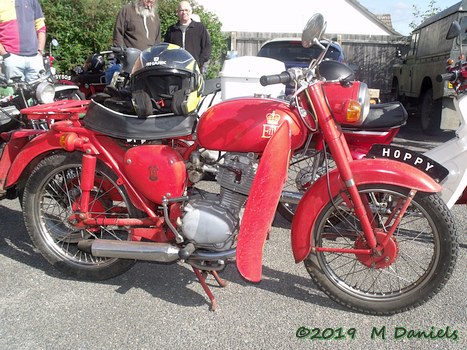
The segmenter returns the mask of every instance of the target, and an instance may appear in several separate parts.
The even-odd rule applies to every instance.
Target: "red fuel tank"
[[[297,111],[291,110],[287,102],[276,99],[270,99],[247,97],[228,100],[215,105],[209,109],[201,116],[197,130],[197,139],[201,146],[210,150],[219,150],[231,152],[253,152],[262,153],[268,141],[281,123],[288,120],[292,137],[292,149],[294,150],[302,146],[306,138],[306,131],[301,121]]]
[[[155,203],[161,203],[164,196],[168,195],[172,198],[182,196],[184,192],[186,181],[186,169],[184,161],[180,154],[171,147],[163,145],[142,145],[129,149],[124,156],[123,170],[125,174],[131,181],[134,186],[147,198]]]

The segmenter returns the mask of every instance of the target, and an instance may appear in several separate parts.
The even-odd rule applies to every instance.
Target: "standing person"
[[[200,22],[192,20],[192,7],[188,1],[181,1],[178,6],[177,13],[179,20],[177,23],[169,27],[165,35],[164,41],[178,45],[188,51],[196,60],[202,72],[204,64],[210,59],[211,53],[211,43],[209,34],[204,25]]]
[[[21,76],[23,80],[28,81],[36,80],[40,71],[44,69],[43,58],[42,54],[45,46],[46,36],[46,30],[45,19],[40,5],[38,0],[0,0],[0,54],[3,58],[3,71],[7,79],[17,76]]]
[[[161,42],[160,23],[160,18],[156,12],[157,6],[157,0],[137,0],[124,6],[118,13],[114,28],[113,37],[113,43],[115,46],[128,47],[144,50]]]

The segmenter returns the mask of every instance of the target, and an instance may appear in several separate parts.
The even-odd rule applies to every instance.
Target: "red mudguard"
[[[327,181],[326,176],[322,176],[319,180],[315,182],[302,198],[295,213],[291,231],[292,247],[295,260],[297,263],[304,260],[309,255],[311,248],[311,236],[318,217],[322,210],[329,201],[330,195],[333,199],[340,191],[345,191],[345,186],[341,179],[337,170],[333,170],[329,175],[329,188]],[[423,192],[435,193],[441,191],[441,186],[430,177],[421,171],[407,164],[387,159],[363,159],[351,163],[351,168],[354,175],[356,186],[374,183],[381,184],[387,184],[401,186]]]
[[[8,188],[16,183],[26,167],[41,154],[49,152],[56,149],[61,149],[58,137],[54,134],[48,132],[34,138],[28,143],[26,144],[12,161],[5,184],[5,188]]]
[[[242,220],[238,238],[236,257],[236,261],[237,267],[241,275],[246,279],[253,282],[258,282],[261,280],[262,268],[262,253],[265,240],[272,223],[283,186],[286,179],[291,147],[291,143],[290,128],[288,122],[284,122],[270,139],[261,157],[255,178],[252,185]]]

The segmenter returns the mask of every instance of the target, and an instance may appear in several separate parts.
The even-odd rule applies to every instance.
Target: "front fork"
[[[357,251],[356,249],[341,249],[338,251],[344,253],[371,254],[384,249],[384,247],[389,241],[415,195],[416,191],[411,190],[407,199],[400,208],[392,226],[383,242],[379,246],[376,237],[376,231],[369,219],[373,216],[371,210],[364,202],[358,191],[350,165],[353,160],[347,143],[341,129],[335,122],[326,100],[322,89],[322,85],[319,83],[309,87],[311,94],[307,93],[307,97],[310,104],[313,108],[314,112],[318,119],[324,138],[328,144],[331,153],[333,157],[340,175],[350,195],[351,203],[347,203],[348,207],[352,207],[361,224],[366,243],[369,248]],[[330,249],[315,247],[316,251],[326,251]]]

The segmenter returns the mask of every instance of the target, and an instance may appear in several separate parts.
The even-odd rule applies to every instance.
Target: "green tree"
[[[90,54],[101,51],[108,50],[112,42],[112,36],[113,28],[117,14],[123,5],[129,3],[130,0],[40,0],[46,20],[49,43],[53,38],[58,40],[59,46],[53,50],[58,60],[58,71],[67,72],[74,67],[83,63]],[[198,14],[210,33],[212,44],[212,54],[208,70],[208,78],[217,76],[227,49],[226,38],[221,32],[221,23],[216,15],[205,10],[203,6],[198,5],[196,1],[192,1],[193,11]],[[169,26],[177,21],[176,9],[180,0],[158,0],[158,10],[161,21],[161,32],[163,36]]]
[[[441,11],[441,9],[436,5],[436,1],[434,0],[430,0],[427,5],[427,7],[424,11],[420,9],[415,5],[413,5],[413,15],[414,19],[409,25],[409,26],[412,30],[419,26],[425,20]]]

